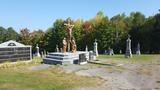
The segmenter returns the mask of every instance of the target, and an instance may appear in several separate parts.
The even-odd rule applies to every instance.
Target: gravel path
[[[160,61],[158,58],[157,60],[142,62],[133,62],[127,61],[129,62],[123,61],[110,61],[104,62],[103,60],[101,61],[94,61],[98,63],[102,62],[104,64],[102,65],[74,65],[62,66],[67,73],[71,73],[72,72],[78,74],[76,75],[93,76],[97,76],[102,78],[106,81],[100,85],[102,86],[92,87],[78,87],[77,90],[160,90]]]

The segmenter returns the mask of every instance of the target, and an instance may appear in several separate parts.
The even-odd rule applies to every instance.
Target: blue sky
[[[11,26],[12,27],[18,31],[22,28],[26,27],[32,31],[33,30],[41,29],[46,30],[47,28],[52,26],[54,21],[59,18],[66,19],[67,17],[71,17],[73,19],[82,19],[87,20],[95,16],[98,11],[103,11],[105,15],[111,17],[117,14],[125,12],[128,15],[130,12],[135,11],[139,11],[146,15],[146,16],[150,16],[155,14],[158,13],[158,9],[160,9],[160,0],[0,0],[0,12],[1,10],[0,17],[0,26],[2,26],[6,28]]]

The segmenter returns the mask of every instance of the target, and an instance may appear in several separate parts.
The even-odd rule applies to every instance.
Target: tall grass
[[[38,64],[42,62],[42,58],[38,57],[35,57],[31,60],[21,61],[19,60],[15,62],[10,62],[8,61],[0,64],[0,69],[4,69],[16,67],[21,66],[34,64]]]

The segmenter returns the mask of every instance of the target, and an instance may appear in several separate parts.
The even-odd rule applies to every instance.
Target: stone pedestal
[[[80,64],[86,62],[87,62],[87,59],[89,59],[89,54],[86,52],[80,51],[78,51],[75,53],[68,52],[64,53],[58,52],[50,53],[47,55],[46,56],[43,60],[44,63],[49,64]],[[83,57],[82,59],[84,60],[79,60],[81,59],[80,55],[81,55],[84,54],[85,56],[86,61],[85,61]]]

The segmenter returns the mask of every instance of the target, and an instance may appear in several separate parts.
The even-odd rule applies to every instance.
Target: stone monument
[[[71,20],[69,19],[67,19],[64,24],[66,26],[67,30],[67,36],[65,37],[64,38],[62,42],[62,46],[63,45],[61,49],[62,52],[57,52],[49,53],[44,59],[43,57],[43,62],[47,64],[83,64],[87,63],[87,61],[89,58],[89,52],[79,51],[77,51],[77,47],[76,42],[73,36],[72,35],[72,30],[74,26],[71,22]]]
[[[73,38],[72,34],[72,30],[74,26],[71,22],[71,19],[67,19],[65,23],[63,24],[66,26],[67,30],[67,51],[69,52],[71,48],[72,47],[74,47],[70,45],[73,45],[72,38]],[[73,51],[72,49],[71,51]]]
[[[98,47],[97,40],[95,38],[94,47],[94,51],[92,52],[94,52],[97,57],[98,55],[98,50],[97,45]]]
[[[37,43],[36,47],[37,51],[37,57],[41,57],[39,51],[39,47]]]
[[[136,55],[141,55],[140,48],[140,44],[138,42],[137,46]]]
[[[131,44],[131,42],[130,35],[128,35],[128,39],[126,41],[126,50],[125,57],[127,58],[132,57]]]

